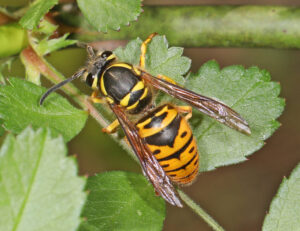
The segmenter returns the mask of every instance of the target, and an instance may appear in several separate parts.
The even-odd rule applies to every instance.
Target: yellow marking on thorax
[[[143,81],[139,81],[132,89],[130,93],[129,93],[124,97],[123,98],[120,102],[120,106],[121,105],[125,107],[128,106],[131,94],[132,93],[139,90],[144,89],[145,86],[144,85]],[[127,108],[129,110],[135,108],[139,102],[139,100],[137,100],[137,102]]]
[[[144,92],[140,98],[141,101],[143,99],[147,96],[148,92],[148,88],[145,88]]]
[[[128,110],[134,109],[139,103],[139,100],[137,100],[134,104],[128,107],[125,108]]]
[[[132,66],[128,64],[124,63],[117,63],[110,65],[109,68],[114,67],[123,67],[131,70],[132,68]]]
[[[101,77],[100,84],[100,88],[102,93],[106,96],[107,96],[107,92],[104,85],[104,73],[106,72],[104,72]]]
[[[97,90],[97,87],[98,79],[96,75],[93,81],[92,88],[93,90]]]
[[[130,98],[130,93],[129,93],[124,97],[123,98],[120,102],[120,105],[126,107],[128,105]]]
[[[132,88],[131,92],[134,92],[140,90],[144,88],[144,84],[143,81],[138,81],[138,83]]]

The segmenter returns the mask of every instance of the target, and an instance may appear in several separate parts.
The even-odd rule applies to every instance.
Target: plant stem
[[[198,205],[189,197],[183,191],[179,189],[177,189],[178,193],[183,201],[197,214],[210,225],[213,230],[218,231],[225,231],[211,216]]]
[[[169,42],[173,45],[188,47],[261,47],[284,48],[300,48],[300,7],[268,6],[251,6],[152,6],[144,7],[144,12],[139,18],[137,22],[133,22],[129,27],[121,27],[121,31],[110,31],[106,34],[93,31],[87,31],[78,34],[78,39],[93,41],[98,40],[127,39],[133,39],[140,36],[143,40],[152,32],[156,32],[167,36]]]

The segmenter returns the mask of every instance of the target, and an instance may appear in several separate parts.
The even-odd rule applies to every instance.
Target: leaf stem
[[[50,64],[42,57],[37,54],[32,48],[33,47],[29,47],[22,51],[23,58],[27,59],[26,61],[31,64],[36,66],[39,71],[43,75],[49,80],[55,83],[58,83],[66,78],[59,72]],[[63,86],[62,88],[67,94],[71,95],[75,102],[81,107],[85,110],[88,110],[91,116],[99,123],[101,127],[105,127],[109,125],[109,121],[105,119],[88,99],[88,97],[80,93],[80,91],[71,83]],[[181,198],[195,213],[201,217],[216,231],[224,231],[224,229],[210,216],[199,206],[190,198],[184,193],[180,190],[177,190]],[[111,134],[111,136],[116,142],[121,144],[122,148],[124,148],[134,160],[138,162],[137,158],[133,152],[124,139],[120,140],[116,134]]]
[[[225,231],[208,213],[197,204],[187,195],[181,190],[179,189],[177,189],[178,193],[179,194],[181,199],[198,215],[214,230],[217,231]]]

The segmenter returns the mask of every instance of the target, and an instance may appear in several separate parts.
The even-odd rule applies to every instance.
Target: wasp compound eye
[[[105,59],[109,57],[112,53],[111,51],[105,51],[101,54],[101,58],[104,58]]]
[[[86,84],[91,87],[93,84],[94,78],[95,76],[91,73],[89,73],[86,78]]]

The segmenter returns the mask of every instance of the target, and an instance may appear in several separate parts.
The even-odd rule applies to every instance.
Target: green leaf
[[[285,104],[283,99],[279,98],[280,86],[278,83],[271,82],[269,73],[256,67],[246,69],[240,66],[230,66],[221,70],[215,61],[211,61],[203,65],[197,74],[191,74],[185,79],[181,77],[190,67],[190,59],[181,56],[182,52],[182,48],[168,48],[167,42],[163,36],[156,36],[149,45],[146,57],[146,70],[153,75],[162,74],[172,78],[181,85],[200,94],[216,99],[231,107],[239,113],[249,124],[252,132],[251,136],[244,135],[194,110],[193,118],[189,120],[197,140],[200,153],[200,171],[206,171],[211,170],[217,167],[237,163],[246,160],[246,157],[262,147],[265,141],[280,125],[275,119],[282,113]],[[141,39],[130,41],[125,49],[119,48],[115,50],[115,54],[119,57],[121,61],[129,62],[137,65],[139,61]],[[163,97],[162,102],[174,101],[169,97]],[[180,106],[184,102],[176,101]]]
[[[117,56],[120,61],[130,63],[134,65],[138,65],[139,63],[140,55],[141,51],[140,49],[143,41],[139,38],[136,39],[128,42],[128,43],[125,48],[119,47],[118,48],[114,50],[114,54]]]
[[[152,41],[148,46],[146,57],[146,70],[153,75],[162,74],[172,77],[175,81],[182,84],[184,81],[183,75],[187,73],[191,65],[191,60],[183,55],[182,57],[183,48],[177,47],[169,47],[165,36],[155,36]],[[129,42],[125,48],[117,48],[114,52],[121,61],[130,63],[135,65],[139,65],[140,53],[140,48],[143,41],[139,38],[136,39]]]
[[[21,18],[20,23],[24,28],[32,30],[32,29],[36,28],[40,21],[43,17],[52,7],[58,3],[58,0],[36,0],[30,7],[29,9],[23,17]]]
[[[118,0],[77,0],[78,5],[87,20],[93,27],[99,31],[106,32],[108,28],[110,29],[119,30],[121,25],[129,25],[130,21],[136,20],[142,11],[141,6],[141,0],[120,1]]]
[[[268,138],[281,125],[275,120],[283,111],[285,103],[283,99],[278,97],[280,91],[280,87],[279,83],[271,82],[269,73],[256,67],[252,67],[247,69],[241,66],[230,66],[220,70],[219,65],[214,61],[210,61],[203,65],[200,69],[197,74],[192,74],[187,78],[185,86],[189,89],[209,97],[214,98],[224,103],[239,113],[249,124],[252,134],[248,136],[238,132],[214,120],[207,116],[199,115],[201,113],[194,113],[195,117],[191,121],[196,139],[197,139],[201,162],[200,170],[205,171],[213,169],[219,166],[227,165],[237,163],[246,160],[246,157],[262,147],[264,144],[264,140]]]
[[[36,32],[34,33],[32,33],[31,36],[36,35],[37,38],[35,38],[36,40],[37,41],[41,39],[41,37],[47,36],[45,37],[49,38],[52,34],[53,36],[54,32],[58,29],[58,26],[54,24],[53,25],[50,21],[43,19],[42,19],[38,25],[38,27],[33,29],[33,32]]]
[[[4,62],[0,62],[0,84],[4,85],[6,83],[5,78],[4,74],[3,76],[3,71],[6,69],[8,69],[9,72],[11,69],[12,62],[15,60],[15,57],[8,57],[10,58],[1,59],[3,60],[0,60]]]
[[[36,50],[38,53],[38,54],[42,56],[57,50],[74,44],[78,41],[76,40],[68,40],[66,39],[69,34],[65,34],[65,35],[61,37],[56,39],[52,39],[48,40],[48,38],[46,38],[41,41],[37,44]]]
[[[26,127],[31,124],[33,128],[45,127],[49,127],[55,136],[57,134],[62,134],[65,140],[68,141],[81,131],[87,119],[87,113],[75,108],[65,99],[57,94],[52,94],[48,97],[52,100],[46,100],[42,107],[39,104],[39,99],[45,91],[45,89],[34,84],[17,78],[10,78],[10,84],[0,87],[0,116],[4,121],[4,128],[17,134],[20,132]]]
[[[265,231],[285,231],[289,230],[293,231],[300,230],[300,221],[299,217],[300,211],[300,163],[292,172],[289,179],[284,178],[276,195],[273,199],[271,204],[269,213],[265,218],[262,230]]]
[[[40,129],[35,133],[31,128],[27,128],[16,138],[11,134],[7,136],[3,145],[0,151],[0,213],[1,219],[0,226],[0,230],[37,231],[46,231],[50,230],[63,231],[74,231],[79,224],[80,220],[79,215],[86,196],[83,191],[85,179],[77,176],[77,169],[76,164],[73,158],[66,157],[66,148],[61,138],[51,139],[49,132],[45,129]]]
[[[87,202],[83,210],[83,215],[86,219],[81,225],[79,231],[109,231],[113,230],[118,231],[154,231],[162,230],[163,223],[165,216],[165,204],[163,200],[155,195],[152,185],[149,184],[143,175],[134,173],[124,172],[107,172],[89,178],[86,189],[90,192],[87,199]]]
[[[149,46],[148,51],[146,54],[146,70],[150,70],[148,72],[155,76],[159,74],[164,74],[164,75],[172,77],[177,83],[182,84],[184,80],[183,75],[187,73],[190,68],[191,64],[191,60],[184,56],[182,56],[183,52],[183,48],[179,47],[172,47],[168,48],[168,43],[165,36],[155,36]]]

